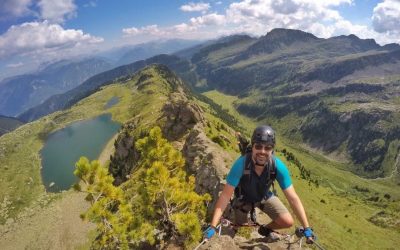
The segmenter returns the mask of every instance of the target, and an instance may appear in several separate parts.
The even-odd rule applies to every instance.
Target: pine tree
[[[136,171],[132,173],[131,178],[120,187],[112,186],[113,179],[105,168],[96,161],[89,162],[86,158],[81,158],[76,165],[75,173],[82,181],[78,189],[88,193],[87,200],[91,202],[92,207],[82,216],[97,224],[98,235],[93,246],[102,249],[139,247],[143,244],[162,244],[166,240],[172,240],[189,248],[201,239],[201,233],[200,222],[204,219],[206,211],[204,203],[212,198],[208,195],[200,195],[194,192],[195,180],[193,176],[187,177],[183,167],[185,163],[181,154],[163,137],[159,126],[150,130],[149,135],[137,141],[135,147],[140,153],[140,159],[137,165]]]

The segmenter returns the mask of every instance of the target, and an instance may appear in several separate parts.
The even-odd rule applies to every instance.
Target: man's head
[[[260,165],[262,166],[266,164],[271,158],[273,150],[275,146],[275,133],[273,129],[269,126],[264,125],[257,127],[253,132],[252,139],[251,137],[252,151],[252,157],[255,162],[256,165]]]

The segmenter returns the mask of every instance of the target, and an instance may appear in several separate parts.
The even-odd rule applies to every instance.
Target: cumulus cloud
[[[75,4],[74,5],[74,0],[56,0],[58,1],[50,0],[40,0],[38,4],[40,11],[41,18],[45,20],[49,20],[50,22],[57,23],[62,23],[67,18],[72,18],[76,16],[76,10],[77,8]]]
[[[377,6],[374,11],[375,25],[375,31],[371,26],[354,24],[340,15],[337,7],[344,5],[351,5],[355,4],[353,0],[326,0],[322,1],[310,0],[244,0],[231,3],[226,9],[224,13],[209,13],[190,18],[187,22],[167,27],[159,27],[155,25],[139,28],[135,27],[123,29],[124,36],[137,37],[141,35],[150,35],[160,38],[166,38],[175,37],[200,39],[213,38],[220,36],[238,33],[247,33],[253,35],[264,35],[274,28],[283,28],[298,29],[312,33],[316,36],[326,38],[339,35],[345,35],[354,34],[362,38],[374,38],[378,43],[383,44],[391,42],[395,42],[399,43],[400,29],[398,22],[400,19],[400,0],[386,0]],[[387,32],[384,34],[380,34],[376,31]]]
[[[334,22],[342,19],[338,11],[330,7],[345,3],[351,3],[347,0],[332,0],[322,1],[300,0],[259,0],[255,1],[251,0],[245,0],[230,5],[226,13],[228,21],[236,24],[253,23],[260,23],[264,24],[264,30],[253,30],[257,33],[264,33],[270,29],[276,27],[284,27],[298,29],[302,29],[310,27],[316,23],[330,22]]]
[[[170,38],[174,37],[189,38],[201,38],[199,39],[209,38],[216,35],[213,33],[208,33],[204,38],[204,32],[198,30],[204,27],[217,26],[223,25],[225,22],[225,16],[214,13],[209,14],[193,18],[190,19],[188,23],[183,23],[167,27],[160,27],[157,25],[151,25],[138,28],[136,27],[125,28],[121,30],[125,38],[126,37],[133,37],[146,36],[156,38]],[[195,37],[192,36],[195,35]]]
[[[400,1],[396,0],[384,0],[383,2],[378,4],[373,11],[372,22],[374,30],[379,33],[396,33],[400,35]]]
[[[159,28],[158,25],[149,25],[144,27],[138,28],[134,27],[128,28],[124,28],[122,31],[125,36],[147,35],[156,36],[162,36],[166,34],[167,32]]]
[[[22,62],[17,62],[19,63],[11,63],[6,65],[7,68],[16,68],[20,67],[24,65]]]
[[[102,42],[102,38],[92,36],[88,34],[84,34],[82,30],[66,29],[57,24],[51,24],[47,21],[41,22],[32,22],[10,27],[7,32],[0,36],[0,59],[3,59],[17,55],[26,54],[43,53],[43,55],[51,51],[53,52],[84,45]]]
[[[28,14],[32,12],[29,9],[30,4],[31,6],[32,0],[2,0],[0,3],[0,20],[4,20],[11,17],[20,17]]]
[[[214,13],[210,14],[190,19],[190,25],[194,27],[206,26],[219,25],[220,25],[224,24],[225,20],[225,16]]]
[[[185,12],[201,12],[205,13],[210,7],[210,4],[208,3],[202,3],[204,2],[196,3],[192,3],[191,1],[191,3],[184,5],[181,6],[180,9],[181,10]]]

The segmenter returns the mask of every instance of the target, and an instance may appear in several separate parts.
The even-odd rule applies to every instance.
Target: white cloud
[[[185,23],[181,23],[181,24],[176,25],[171,28],[176,31],[178,33],[183,33],[192,32],[196,30],[198,28],[191,25]]]
[[[187,22],[167,27],[159,27],[155,25],[138,28],[134,27],[122,30],[125,36],[136,37],[150,35],[154,38],[169,38],[174,37],[199,39],[207,39],[237,33],[247,33],[253,35],[264,35],[274,28],[281,28],[298,29],[312,33],[316,36],[326,38],[339,35],[345,35],[354,34],[361,38],[374,38],[379,44],[384,44],[392,42],[400,43],[400,26],[398,24],[400,8],[398,7],[400,0],[386,0],[375,8],[375,14],[377,21],[379,18],[379,28],[387,33],[380,34],[370,26],[355,24],[344,18],[339,12],[337,7],[343,5],[351,5],[355,4],[353,0],[326,0],[322,1],[314,0],[241,0],[243,1],[233,2],[226,8],[225,13],[213,13],[205,14],[190,18]]]
[[[196,27],[205,26],[220,25],[224,24],[225,20],[225,16],[214,13],[210,14],[190,19],[190,25]]]
[[[90,2],[83,5],[83,7],[97,7],[97,2],[95,1],[90,1]]]
[[[233,23],[240,24],[251,22],[252,23],[263,23],[265,28],[267,28],[260,32],[264,33],[273,27],[300,28],[309,27],[316,23],[329,22],[333,22],[341,19],[339,12],[328,6],[335,6],[341,3],[349,3],[349,1],[332,1],[289,0],[278,0],[280,1],[264,0],[253,1],[251,0],[246,0],[241,2],[231,4],[226,13],[228,21]]]
[[[124,35],[128,36],[132,36],[140,34],[141,31],[137,28],[136,27],[133,27],[129,28],[123,28],[122,31]]]
[[[125,37],[133,36],[142,35],[161,36],[166,35],[167,31],[164,30],[159,28],[158,25],[149,25],[144,27],[138,28],[134,27],[121,29]]]
[[[67,18],[72,18],[76,16],[76,11],[77,7],[74,2],[74,0],[56,0],[58,1],[50,0],[40,0],[38,4],[38,5],[40,9],[40,14],[42,19],[57,23],[62,23]]]
[[[400,1],[396,0],[385,0],[378,4],[373,10],[373,14],[372,19],[373,27],[376,32],[383,33],[389,33],[387,34],[396,33],[400,36]]]
[[[82,30],[66,29],[57,24],[51,24],[47,21],[41,22],[32,22],[10,27],[7,32],[0,36],[0,59],[2,59],[23,54],[31,54],[29,55],[38,54],[44,56],[48,53],[52,53],[59,52],[61,55],[63,51],[96,43],[102,42],[104,40],[98,37],[94,37],[88,34],[84,34]]]
[[[6,65],[7,68],[16,68],[20,67],[24,65],[22,62],[17,62],[19,63],[11,63]]]
[[[124,28],[122,30],[124,37],[141,37],[146,36],[149,38],[172,38],[177,37],[189,39],[203,39],[210,38],[215,35],[214,31],[206,32],[200,31],[199,29],[212,26],[216,27],[225,24],[225,16],[214,13],[209,14],[190,19],[189,23],[183,23],[167,27],[159,27],[156,25],[151,25],[138,28],[136,27]],[[207,34],[205,38],[204,36],[205,32]]]
[[[0,20],[4,20],[11,17],[20,17],[28,14],[32,12],[29,9],[30,4],[31,6],[32,0],[1,0],[0,5]]]
[[[210,4],[208,3],[202,3],[204,2],[196,3],[192,3],[191,1],[191,3],[184,5],[181,6],[180,9],[181,10],[185,12],[201,12],[205,13],[210,7]]]

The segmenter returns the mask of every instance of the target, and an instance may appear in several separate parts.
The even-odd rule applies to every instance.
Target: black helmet
[[[251,144],[253,145],[256,143],[262,143],[267,144],[273,147],[275,146],[275,133],[273,129],[269,126],[263,125],[262,126],[258,126],[253,132],[251,140]]]

